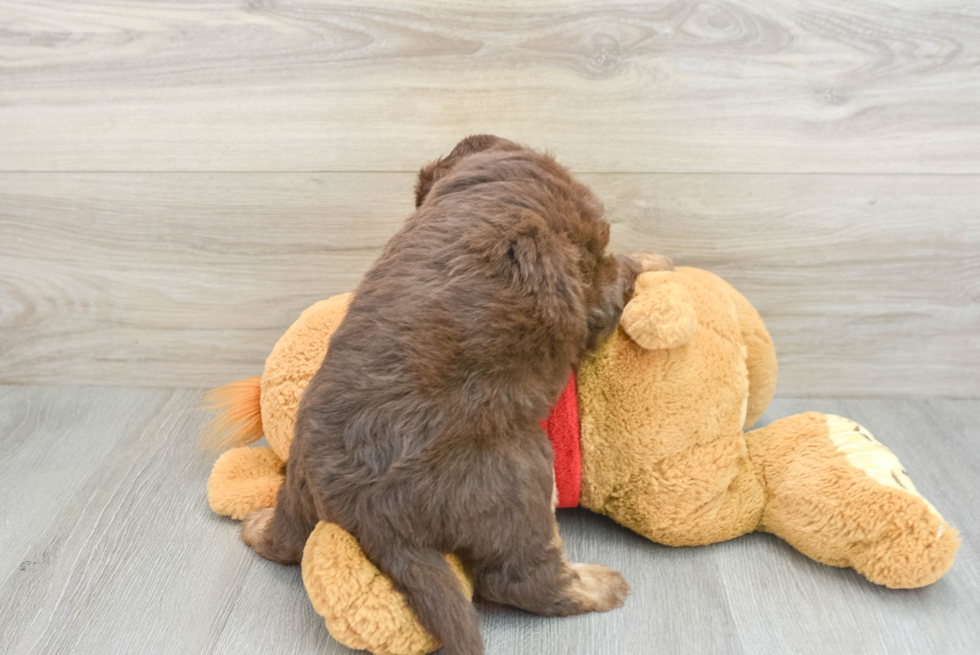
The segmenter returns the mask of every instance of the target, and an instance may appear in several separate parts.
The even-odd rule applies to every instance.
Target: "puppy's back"
[[[418,210],[391,241],[357,288],[344,321],[333,334],[325,361],[304,395],[297,419],[297,441],[302,439],[312,483],[326,501],[325,515],[355,535],[368,555],[404,592],[423,625],[443,641],[447,653],[475,653],[479,639],[476,617],[438,551],[451,552],[486,537],[488,527],[470,515],[478,501],[502,503],[528,493],[550,499],[550,452],[543,436],[524,444],[561,390],[569,372],[587,347],[590,326],[585,304],[588,271],[601,259],[609,235],[598,202],[550,158],[523,149],[490,150],[468,156],[430,185]],[[494,525],[501,543],[520,537],[517,523]],[[510,465],[526,471],[516,480],[499,477]],[[540,523],[550,517],[523,517]]]

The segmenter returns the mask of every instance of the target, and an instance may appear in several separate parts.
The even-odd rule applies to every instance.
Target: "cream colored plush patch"
[[[852,420],[840,416],[827,414],[826,417],[829,435],[838,451],[845,455],[848,463],[862,470],[870,477],[878,483],[908,492],[922,499],[933,513],[940,515],[934,506],[919,494],[897,456],[885,446],[875,439],[867,429]]]

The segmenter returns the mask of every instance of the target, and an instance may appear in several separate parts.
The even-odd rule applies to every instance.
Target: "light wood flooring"
[[[309,603],[297,567],[283,567],[259,559],[238,540],[237,523],[213,514],[206,505],[205,484],[214,456],[196,449],[196,435],[206,417],[196,407],[198,390],[46,387],[0,387],[0,640],[0,652],[13,655],[98,654],[335,654],[352,652],[333,641]],[[761,423],[809,409],[841,414],[861,422],[899,455],[920,491],[958,528],[964,541],[953,569],[932,587],[895,592],[869,583],[854,572],[818,565],[771,535],[756,534],[704,548],[673,548],[656,545],[602,517],[580,510],[560,510],[559,521],[571,560],[605,563],[622,571],[635,591],[623,608],[609,613],[548,620],[504,607],[479,605],[488,655],[753,654],[973,654],[980,643],[980,509],[978,400],[838,400],[812,399],[775,400]]]

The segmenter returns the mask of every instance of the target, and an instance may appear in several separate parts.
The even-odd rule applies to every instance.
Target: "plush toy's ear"
[[[693,306],[691,297],[686,287],[677,281],[675,272],[668,271],[642,273],[637,279],[634,296],[625,307],[620,323],[629,336],[639,345],[648,350],[674,348],[689,342],[697,326],[697,316]]]

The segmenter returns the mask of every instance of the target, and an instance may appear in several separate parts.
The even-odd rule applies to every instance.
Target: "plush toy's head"
[[[697,516],[696,507],[710,508],[714,499],[731,499],[728,486],[739,470],[748,466],[742,430],[757,420],[773,396],[777,368],[774,348],[760,316],[741,294],[717,276],[702,270],[682,267],[674,271],[645,273],[637,279],[636,293],[625,309],[620,327],[581,368],[578,377],[582,452],[582,487],[580,505],[608,515],[654,540],[674,545],[704,543],[732,537],[752,528],[759,514],[739,509],[762,505],[751,501],[726,509],[733,519],[719,522],[712,510]],[[653,498],[671,498],[670,516],[653,515],[661,505]],[[706,483],[693,489],[690,470],[702,470]]]
[[[737,329],[744,350],[748,387],[746,414],[743,427],[747,428],[758,420],[773,396],[777,374],[776,356],[772,341],[758,312],[742,295],[721,278],[700,269],[682,267],[675,271],[645,273],[638,277],[635,295],[625,309],[621,322],[624,331],[636,345],[645,350],[672,350],[687,345],[694,336],[699,323],[717,333],[717,337],[733,345],[739,343],[732,326]],[[720,353],[704,351],[696,354],[709,358],[721,359]],[[688,349],[682,354],[674,353],[675,357],[691,356],[694,350]]]

